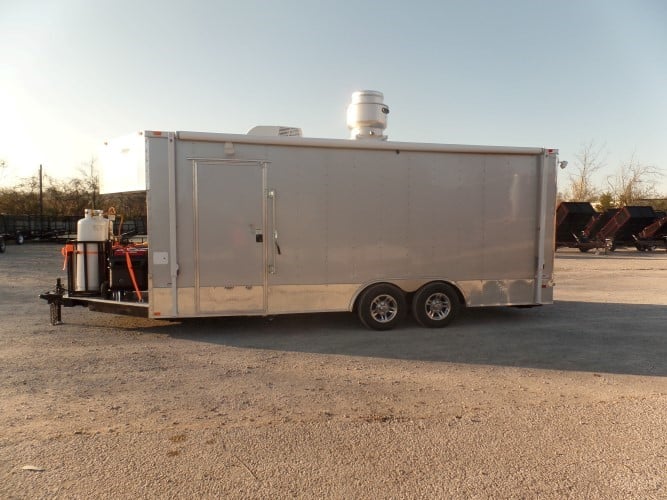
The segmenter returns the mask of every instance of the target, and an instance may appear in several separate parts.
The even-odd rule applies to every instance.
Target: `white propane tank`
[[[370,90],[357,91],[353,93],[351,102],[347,109],[347,125],[351,132],[350,139],[376,139],[385,140],[388,138],[383,133],[387,125],[387,116],[389,112],[389,108],[383,102],[384,97],[382,92]]]
[[[76,271],[75,292],[95,292],[99,291],[100,284],[99,245],[90,242],[103,242],[107,241],[109,234],[109,221],[103,217],[102,210],[85,209],[84,218],[79,220],[77,224],[77,232],[76,265]]]

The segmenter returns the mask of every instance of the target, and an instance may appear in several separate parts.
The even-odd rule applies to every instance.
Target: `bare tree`
[[[88,163],[82,165],[79,169],[80,178],[84,187],[90,194],[90,208],[96,208],[96,204],[99,191],[99,176],[95,165],[96,161],[95,157],[92,157]]]
[[[652,198],[656,197],[656,185],[657,179],[661,174],[660,170],[654,166],[639,163],[633,155],[629,161],[621,166],[616,174],[608,177],[608,182],[610,190],[616,202],[620,206],[631,205],[642,199]]]
[[[574,172],[570,173],[569,178],[570,183],[567,195],[570,200],[575,201],[593,201],[597,196],[599,191],[595,186],[593,180],[593,175],[603,167],[605,166],[604,152],[605,146],[596,144],[592,139],[590,142],[582,145],[580,151],[575,155],[574,168]]]
[[[39,181],[37,176],[27,178],[23,178],[12,188],[4,188],[0,189],[0,213],[27,214],[35,214],[39,213]]]

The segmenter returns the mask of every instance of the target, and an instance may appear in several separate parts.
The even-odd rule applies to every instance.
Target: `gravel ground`
[[[0,275],[6,285],[0,290],[0,395],[0,498],[274,498],[278,497],[335,498],[667,498],[667,253],[626,250],[603,256],[563,250],[556,255],[556,305],[532,309],[471,309],[447,329],[435,331],[420,328],[410,319],[392,333],[365,331],[351,314],[333,314],[163,322],[94,313],[81,308],[63,309],[64,325],[49,326],[47,305],[36,298],[63,274],[59,246],[47,244],[10,245],[0,259]]]

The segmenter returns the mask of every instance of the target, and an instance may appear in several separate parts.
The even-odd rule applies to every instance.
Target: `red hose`
[[[130,253],[125,249],[126,260],[129,273],[134,287],[138,302],[143,302],[140,289],[139,288],[136,279],[131,260]]]

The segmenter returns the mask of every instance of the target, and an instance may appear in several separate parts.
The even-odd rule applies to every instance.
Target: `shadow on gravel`
[[[388,332],[369,331],[360,326],[355,315],[346,313],[276,316],[272,318],[227,318],[191,320],[158,327],[142,328],[138,330],[166,334],[176,338],[242,348],[261,349],[410,360],[612,373],[638,375],[667,376],[667,306],[651,305],[608,304],[558,301],[555,305],[535,309],[487,308],[466,310],[455,323],[444,329],[435,330],[418,327],[410,317],[398,329]]]

